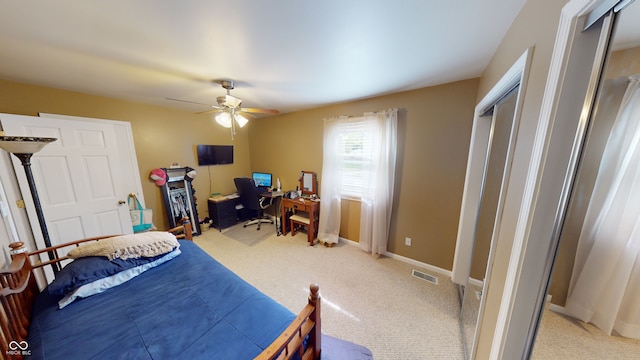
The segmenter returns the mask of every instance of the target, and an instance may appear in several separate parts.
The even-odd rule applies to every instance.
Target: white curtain
[[[590,203],[588,207],[580,237],[567,302],[565,306],[567,313],[586,322],[591,322],[610,335],[614,329],[622,336],[633,338],[640,338],[640,75],[631,78],[607,143],[604,150]]]
[[[372,123],[375,130],[373,136],[373,143],[380,146],[373,146],[371,156],[372,162],[368,173],[365,178],[372,180],[366,184],[368,188],[363,189],[361,200],[361,212],[359,242],[360,248],[373,254],[385,254],[387,247],[393,200],[397,141],[397,109],[390,109],[373,113],[364,113],[364,121]]]
[[[318,227],[318,239],[324,242],[337,243],[340,229],[341,209],[341,185],[342,173],[343,153],[335,150],[338,148],[338,142],[341,141],[340,131],[342,125],[348,121],[348,117],[344,116],[324,119],[323,132],[323,157],[322,178],[320,192],[322,198],[320,204],[320,217]]]
[[[367,133],[366,138],[370,138],[369,145],[362,147],[362,159],[369,159],[363,166],[362,179],[365,179],[360,190],[361,211],[359,243],[362,249],[373,254],[384,254],[387,249],[388,235],[392,209],[397,141],[397,108],[371,113],[366,113],[363,117],[355,118],[341,117],[325,119],[323,133],[323,160],[320,211],[320,219],[318,227],[318,239],[324,242],[338,243],[341,214],[341,201],[343,190],[343,178],[344,152],[340,151],[346,130],[356,123],[361,131]]]

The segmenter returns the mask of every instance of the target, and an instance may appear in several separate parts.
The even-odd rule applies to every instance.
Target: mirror
[[[193,219],[198,219],[197,208],[194,195],[194,191],[191,182],[192,179],[186,173],[194,169],[188,168],[164,168],[161,170],[167,173],[167,181],[162,187],[162,192],[170,228],[182,225],[184,217],[187,217],[191,219],[193,235],[199,235],[201,232],[199,221],[193,221]]]
[[[461,309],[459,314],[461,337],[466,359],[473,358],[477,347],[478,319],[481,315],[485,300],[483,294],[487,291],[489,281],[486,277],[491,271],[503,211],[508,180],[514,155],[516,132],[520,117],[516,109],[521,108],[523,99],[520,95],[520,85],[529,68],[531,54],[528,49],[520,57],[476,106],[467,169],[452,275],[452,282],[457,283]]]
[[[474,345],[474,338],[484,285],[484,280],[495,232],[500,222],[500,215],[502,206],[501,199],[503,195],[506,181],[506,170],[509,160],[509,149],[512,143],[512,134],[515,121],[515,112],[519,90],[519,85],[505,93],[493,104],[485,110],[478,120],[490,124],[489,129],[486,153],[478,204],[478,212],[475,221],[475,226],[470,267],[466,284],[462,290],[462,301],[460,317],[463,331],[462,335],[466,353],[471,355]]]
[[[302,171],[300,179],[300,187],[302,194],[308,196],[313,195],[317,195],[317,176],[315,172],[307,171]]]
[[[623,230],[629,226],[621,221],[615,228],[622,230],[613,236],[602,237],[589,235],[602,233],[603,225],[613,228],[607,209],[614,209],[620,205],[620,200],[632,199],[632,191],[625,191],[623,197],[616,198],[617,185],[629,181],[621,167],[622,162],[618,163],[607,159],[624,156],[629,164],[633,164],[633,151],[619,148],[624,142],[611,137],[617,130],[629,134],[635,133],[621,126],[625,117],[619,116],[631,112],[632,103],[638,104],[637,96],[631,96],[634,92],[632,77],[640,75],[640,64],[637,60],[640,53],[640,28],[637,20],[640,15],[640,2],[636,1],[619,13],[606,66],[602,73],[598,97],[595,103],[572,185],[568,191],[569,203],[562,221],[557,254],[554,260],[553,273],[549,284],[547,298],[551,301],[545,304],[532,356],[542,358],[547,354],[557,353],[562,345],[556,341],[560,336],[569,344],[587,332],[601,340],[583,342],[579,348],[573,349],[572,353],[576,358],[597,357],[610,357],[613,352],[620,358],[633,358],[638,352],[638,339],[632,340],[633,334],[627,335],[617,327],[625,323],[625,329],[638,328],[638,322],[627,316],[630,312],[623,305],[639,303],[638,291],[633,295],[634,281],[626,281],[634,276],[619,270],[616,265],[625,263],[623,256],[617,257],[615,263],[605,262],[603,255],[614,258],[610,253],[620,247],[615,245],[616,240],[622,239]],[[589,293],[583,289],[596,289],[604,280],[608,284],[628,284],[623,288],[608,288],[604,292],[608,299],[620,299],[618,308],[607,302],[597,300],[598,293]],[[604,317],[609,316],[612,335],[607,336],[607,327],[598,328],[594,323],[602,324]],[[596,319],[580,318],[582,313],[605,314]],[[622,219],[632,219],[633,211],[626,210]],[[581,313],[575,311],[576,305],[588,303]],[[615,184],[607,178],[612,174],[618,179]],[[607,277],[602,276],[605,268],[610,269]],[[633,254],[628,245],[624,254]],[[600,204],[606,199],[608,204],[606,208]],[[596,215],[599,219],[597,223],[592,220]]]

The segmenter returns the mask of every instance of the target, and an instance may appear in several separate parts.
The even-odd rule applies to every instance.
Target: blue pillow
[[[95,281],[85,284],[67,293],[63,297],[58,303],[60,309],[62,309],[76,300],[82,298],[84,298],[101,293],[113,287],[115,287],[132,279],[146,271],[162,264],[172,259],[181,254],[179,247],[174,250],[166,254],[162,255],[158,259],[117,273],[113,275],[99,279]]]
[[[119,258],[110,261],[107,257],[101,256],[91,256],[79,258],[66,265],[56,276],[54,280],[48,286],[48,292],[52,295],[62,295],[81,286],[92,282],[115,274],[128,269],[152,262],[164,256],[164,254],[154,257],[146,257],[132,258],[124,260]]]

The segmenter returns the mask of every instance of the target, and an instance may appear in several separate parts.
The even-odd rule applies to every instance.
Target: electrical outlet
[[[407,246],[411,246],[412,244],[412,239],[409,237],[405,237],[405,245]]]

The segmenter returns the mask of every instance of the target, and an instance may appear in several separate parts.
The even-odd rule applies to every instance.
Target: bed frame
[[[0,313],[0,348],[2,359],[20,359],[29,354],[27,339],[33,304],[40,291],[35,278],[34,270],[48,266],[54,269],[64,260],[69,257],[59,255],[58,250],[65,247],[76,246],[89,241],[97,241],[111,236],[101,236],[66,243],[30,252],[26,250],[23,242],[11,243],[12,263],[5,269],[0,270],[0,300],[1,304]],[[259,355],[255,359],[264,360],[279,359],[290,359],[297,354],[301,359],[319,359],[321,351],[321,332],[320,311],[321,305],[318,285],[312,283],[307,304],[288,327]],[[187,223],[167,231],[180,234],[175,237],[192,240],[191,224]],[[42,262],[39,259],[39,255],[46,252],[55,255],[54,259]]]

